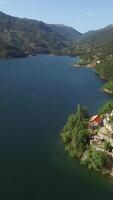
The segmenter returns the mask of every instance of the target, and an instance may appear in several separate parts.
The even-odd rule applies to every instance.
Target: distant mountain
[[[80,39],[79,42],[81,44],[89,44],[99,47],[103,46],[111,42],[112,42],[113,45],[113,25],[110,25],[106,27],[95,31],[90,31],[84,34],[83,35]]]
[[[43,53],[62,53],[62,51],[72,43],[74,42],[76,38],[80,37],[82,34],[74,29],[70,27],[63,25],[46,24],[45,22],[29,19],[24,18],[22,19],[17,17],[13,17],[8,15],[1,12],[0,13],[0,57],[19,57],[24,56],[28,54]]]
[[[70,51],[70,54],[75,55],[79,55],[80,57],[80,65],[85,65],[89,64],[95,67],[97,74],[101,76],[100,77],[107,80],[108,82],[104,85],[103,89],[108,92],[113,93],[113,26],[112,24],[104,28],[94,31],[90,31],[82,35],[72,46],[68,51]]]
[[[113,53],[113,25],[110,25],[106,27],[95,31],[90,31],[82,35],[76,42],[73,46],[72,49],[73,54],[84,54],[88,56],[88,53],[91,57],[98,54],[100,55],[101,53],[101,57],[104,57],[108,55],[112,55]]]
[[[64,38],[65,40],[70,42],[71,40],[74,41],[79,38],[82,34],[73,28],[62,24],[54,24],[56,25],[52,24],[47,26],[51,27],[50,28],[60,36]]]

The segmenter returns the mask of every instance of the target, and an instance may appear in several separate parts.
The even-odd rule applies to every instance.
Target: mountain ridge
[[[112,24],[98,30],[90,31],[86,32],[86,33],[79,37],[70,49],[71,54],[76,55],[78,55],[85,58],[86,61],[87,59],[89,63],[92,59],[93,61],[93,56],[97,56],[99,53],[99,59],[102,59],[107,56],[112,55],[113,55],[113,26]],[[89,57],[89,61],[88,59]]]
[[[103,28],[96,30],[92,30],[87,32],[83,34],[71,27],[63,24],[48,24],[37,20],[24,18],[14,17],[6,14],[0,11],[0,58],[11,57],[19,57],[26,56],[30,54],[43,53],[48,53],[65,55],[74,55],[74,56],[78,55],[86,57],[85,59],[90,58],[96,54],[102,54],[102,58],[107,55],[113,54],[113,23]]]
[[[73,28],[68,26],[63,25],[47,24],[42,21],[35,20],[31,19],[15,17],[8,15],[2,12],[0,12],[0,44],[1,42],[0,51],[0,57],[19,57],[34,53],[62,53],[63,49],[67,48],[70,44],[74,42],[76,38],[82,35],[82,34]]]

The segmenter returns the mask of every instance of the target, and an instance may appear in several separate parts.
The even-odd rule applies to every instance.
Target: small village
[[[91,133],[90,144],[91,147],[95,147],[97,151],[102,151],[106,152],[113,157],[113,110],[109,113],[107,113],[103,115],[96,115],[92,117],[89,121],[89,128]]]

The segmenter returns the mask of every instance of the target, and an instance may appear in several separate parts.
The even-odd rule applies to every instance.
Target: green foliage
[[[81,164],[83,164],[87,166],[88,166],[89,169],[93,169],[95,171],[100,171],[104,170],[104,169],[109,167],[111,164],[111,158],[107,153],[100,151],[98,151],[94,148],[90,148],[87,152],[86,158],[81,161]]]
[[[64,143],[67,144],[71,142],[72,140],[71,133],[68,131],[66,131],[65,134],[62,134],[62,138]]]
[[[106,91],[106,89],[111,92],[113,93],[113,80],[109,80],[105,85],[104,83],[103,89],[105,89]]]
[[[111,153],[112,149],[112,146],[110,142],[106,141],[104,143],[104,148],[106,151],[110,151]]]
[[[73,135],[74,135],[74,141],[76,149],[77,155],[79,157],[81,157],[86,149],[88,148],[89,144],[89,135],[88,131],[84,125],[84,124],[81,123],[79,127],[75,129],[75,131]]]
[[[75,38],[79,37],[81,34],[73,28],[62,25],[52,25],[46,24],[41,21],[32,20],[28,19],[22,19],[14,17],[12,17],[1,12],[0,13],[0,57],[4,58],[5,57],[19,57],[34,53],[51,53],[62,54],[66,53],[66,52],[65,48],[69,46],[70,43],[74,42]]]
[[[113,124],[113,116],[111,116],[110,120]]]
[[[110,55],[113,55],[113,26],[109,26],[102,29],[95,31],[90,31],[86,33],[79,38],[71,48],[71,50],[70,50],[73,55],[78,55],[85,60],[90,62],[88,64],[95,59],[96,61],[95,56],[100,60],[102,61],[104,58]]]
[[[70,115],[66,124],[63,129],[62,133],[61,134],[62,139],[65,145],[65,150],[69,152],[69,154],[73,157],[75,156],[80,157],[82,156],[84,152],[87,148],[89,144],[89,138],[88,121],[88,115],[87,111],[85,107],[81,107],[79,104],[77,108],[76,114],[74,114]]]
[[[90,138],[91,134],[89,130],[88,122],[89,120],[89,116],[87,112],[86,108],[82,107],[79,105],[78,106],[75,114],[70,115],[65,126],[64,127],[61,134],[62,139],[65,145],[65,151],[69,153],[70,156],[74,158],[76,157],[80,158],[81,162],[81,164],[88,166],[89,169],[93,169],[95,171],[99,171],[103,173],[108,173],[112,164],[112,161],[111,156],[109,156],[107,152],[97,150],[96,148],[92,148],[92,146],[90,146]],[[104,143],[104,147],[105,151],[109,151],[110,152],[112,151],[112,147],[110,143],[105,141]],[[110,107],[108,105],[104,107],[104,111]]]
[[[107,57],[101,64],[97,65],[96,70],[97,73],[103,78],[107,80],[109,80],[113,78],[113,58],[111,57]],[[111,82],[108,84],[111,85]]]
[[[112,100],[110,101],[109,101],[105,104],[99,109],[99,114],[103,114],[108,113],[113,110],[113,100]]]
[[[89,116],[89,115],[86,107],[81,107],[83,106],[78,105],[76,113],[76,117],[78,122],[81,122],[83,119],[83,122],[90,117]]]

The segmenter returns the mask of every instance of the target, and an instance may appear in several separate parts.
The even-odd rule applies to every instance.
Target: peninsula
[[[61,133],[61,137],[63,141],[65,146],[65,150],[71,157],[80,159],[80,163],[87,166],[88,168],[98,172],[100,172],[105,175],[108,175],[113,176],[113,101],[110,102],[105,104],[99,111],[97,115],[91,117],[88,113],[86,108],[79,105],[78,105],[76,113],[69,116],[68,120]]]

